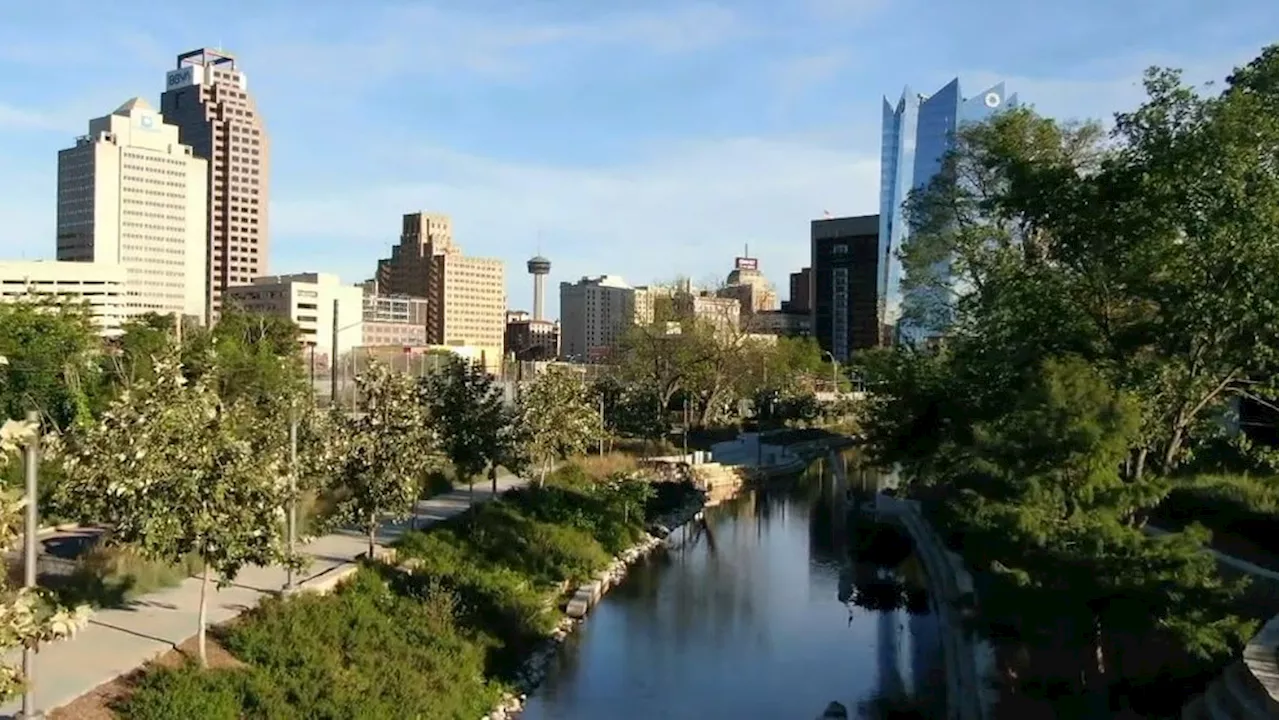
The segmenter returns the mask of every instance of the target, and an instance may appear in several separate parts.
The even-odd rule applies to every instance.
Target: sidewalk
[[[95,611],[88,625],[72,638],[44,646],[36,656],[35,685],[36,708],[46,712],[70,702],[106,682],[131,671],[196,634],[201,580],[191,577],[177,587],[145,595],[124,608]],[[208,624],[212,625],[224,622],[256,606],[262,597],[278,593],[286,583],[286,570],[280,567],[247,567],[238,575],[235,584],[211,593],[208,602]],[[353,565],[355,557],[367,551],[367,538],[358,531],[343,531],[316,539],[301,549],[314,561],[295,578],[300,585],[341,567]],[[427,525],[460,513],[473,503],[491,499],[490,484],[487,479],[475,485],[473,498],[465,488],[418,503],[418,526]],[[388,544],[409,529],[409,523],[387,523],[379,533],[379,544]],[[0,706],[0,718],[11,718],[22,709],[20,696]],[[498,479],[498,493],[526,484],[525,480],[508,475]],[[5,661],[21,666],[20,650],[6,654]]]

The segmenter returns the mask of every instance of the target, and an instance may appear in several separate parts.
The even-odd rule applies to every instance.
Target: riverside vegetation
[[[515,490],[427,530],[406,535],[396,544],[397,561],[415,566],[409,575],[377,563],[366,564],[353,579],[328,596],[307,595],[268,600],[219,633],[219,641],[244,666],[201,671],[194,666],[154,670],[146,675],[119,709],[122,717],[148,720],[181,717],[193,720],[383,717],[472,718],[486,715],[513,686],[515,676],[525,656],[557,626],[566,588],[596,576],[615,556],[644,538],[646,523],[685,502],[694,492],[691,486],[658,494],[645,482],[621,473],[593,476],[572,462],[549,474],[543,486]]]
[[[1230,421],[1235,402],[1276,407],[1277,303],[1277,48],[1273,44],[1216,88],[1187,88],[1175,71],[1153,69],[1146,78],[1147,100],[1132,112],[1118,114],[1110,138],[1094,123],[1064,125],[1023,107],[962,130],[937,182],[913,194],[906,205],[913,233],[903,248],[905,314],[922,327],[946,321],[951,329],[935,352],[898,348],[868,353],[858,360],[874,391],[866,423],[869,449],[879,462],[900,465],[906,487],[976,574],[976,630],[996,644],[1003,685],[1000,717],[1171,717],[1239,652],[1259,623],[1275,612],[1274,600],[1258,614],[1243,602],[1246,582],[1224,578],[1205,546],[1211,542],[1231,551],[1246,543],[1276,566],[1276,457],[1273,449],[1255,446]],[[1148,520],[1176,533],[1154,539],[1143,530]],[[948,259],[956,284],[936,271]]]

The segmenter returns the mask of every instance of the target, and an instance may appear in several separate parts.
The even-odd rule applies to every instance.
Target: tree
[[[649,441],[661,440],[667,430],[666,415],[658,410],[659,401],[651,387],[644,385],[624,382],[613,372],[600,377],[594,384],[591,394],[598,398],[603,408],[604,432],[611,438],[615,436],[640,438]]]
[[[951,342],[968,363],[988,374],[989,402],[998,407],[1000,393],[1050,354],[1072,352],[1106,368],[1117,384],[1135,393],[1144,418],[1129,460],[1130,476],[1141,477],[1148,454],[1155,454],[1164,473],[1171,472],[1182,458],[1188,429],[1252,380],[1275,386],[1277,318],[1274,229],[1277,223],[1276,131],[1269,129],[1275,90],[1276,51],[1273,46],[1229,78],[1226,90],[1213,98],[1182,86],[1176,71],[1152,70],[1147,79],[1148,100],[1137,111],[1119,115],[1111,143],[1104,144],[1098,125],[1061,126],[1026,109],[1007,112],[986,123],[963,128],[936,179],[907,202],[912,235],[902,250],[906,289],[927,300],[905,310],[918,321],[954,319]]]
[[[175,318],[156,313],[147,313],[126,319],[121,328],[122,334],[112,342],[112,350],[107,357],[108,374],[118,386],[128,387],[138,381],[154,378],[156,361],[166,356],[175,344]]]
[[[476,476],[500,463],[505,417],[502,392],[479,364],[455,356],[450,358],[444,368],[428,376],[421,384],[421,398],[438,434],[440,448],[452,463],[457,480],[465,480],[470,488]]]
[[[1101,694],[1123,677],[1130,684],[1194,675],[1240,647],[1250,627],[1230,606],[1241,587],[1221,581],[1198,528],[1152,541],[1139,528],[1144,512],[1164,497],[1164,480],[1145,471],[1149,454],[1165,476],[1177,469],[1191,432],[1249,380],[1275,385],[1277,290],[1276,50],[1274,46],[1232,76],[1216,98],[1182,86],[1176,72],[1153,70],[1148,74],[1146,103],[1120,117],[1108,143],[1096,125],[1064,126],[1022,108],[962,129],[937,178],[907,201],[912,232],[902,251],[907,317],[923,325],[950,323],[945,345],[933,351],[902,348],[860,354],[857,368],[872,384],[866,439],[877,462],[900,465],[909,486],[977,570],[988,632],[1034,648],[1036,670],[1080,693]]]
[[[37,409],[45,425],[57,431],[91,419],[100,383],[100,373],[97,361],[101,347],[93,323],[86,306],[47,297],[35,296],[15,302],[0,304],[0,355],[8,360],[0,368],[0,416],[14,418],[23,417],[28,410]]]
[[[83,520],[109,525],[108,542],[133,545],[145,556],[175,565],[192,552],[204,562],[197,630],[200,664],[207,664],[205,637],[209,585],[215,572],[220,586],[232,582],[244,566],[290,562],[282,530],[283,509],[289,497],[283,446],[262,430],[266,420],[254,405],[244,401],[229,403],[220,399],[204,378],[188,383],[173,353],[157,362],[154,378],[142,380],[116,397],[98,423],[75,429],[66,436],[64,460],[65,480],[60,492],[75,499]]]
[[[416,506],[426,475],[436,463],[432,437],[414,379],[404,374],[392,372],[388,367],[375,361],[355,379],[361,398],[359,412],[353,417],[345,418],[340,430],[346,439],[345,456],[339,461],[336,481],[348,495],[337,507],[335,517],[360,527],[368,538],[368,552],[371,559],[376,549],[377,531],[385,517],[401,522],[411,516]]]
[[[586,452],[600,431],[599,418],[590,393],[581,375],[569,369],[553,366],[547,368],[522,390],[518,399],[518,421],[529,459],[538,469],[538,486],[542,487],[554,461]]]
[[[41,643],[70,636],[86,624],[91,611],[87,605],[70,609],[61,607],[54,603],[47,592],[38,588],[11,588],[8,581],[9,573],[0,566],[0,648],[7,650],[17,647],[36,647]],[[17,488],[0,488],[0,548],[10,549],[18,539],[23,522],[22,515],[28,501]],[[22,448],[38,436],[38,426],[24,421],[5,420],[0,426],[0,470],[4,469]],[[24,680],[20,670],[6,663],[0,663],[0,699],[8,699],[20,689]],[[7,359],[0,355],[0,361]]]

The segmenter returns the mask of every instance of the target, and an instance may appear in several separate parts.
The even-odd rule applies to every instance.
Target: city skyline
[[[1048,115],[1099,117],[1138,101],[1140,72],[1151,64],[1185,67],[1189,80],[1219,80],[1224,68],[1246,61],[1269,38],[1276,11],[1253,2],[1224,2],[1209,12],[1192,4],[1122,9],[1100,3],[1026,13],[1007,3],[976,14],[974,5],[947,6],[934,31],[911,24],[912,7],[826,1],[769,11],[762,5],[652,5],[641,13],[573,7],[493,13],[379,6],[360,13],[318,12],[302,25],[284,4],[266,11],[233,2],[216,27],[196,28],[142,8],[126,8],[106,19],[64,21],[58,16],[76,2],[15,8],[0,35],[0,155],[7,192],[0,202],[7,258],[53,257],[53,152],[73,140],[88,119],[134,95],[160,106],[158,86],[176,54],[203,45],[222,46],[244,63],[273,140],[270,273],[334,272],[363,267],[395,239],[387,221],[419,208],[451,214],[468,253],[500,257],[514,269],[539,250],[556,262],[549,284],[609,272],[641,285],[680,272],[697,278],[722,272],[726,257],[747,241],[775,286],[806,264],[808,222],[828,210],[839,217],[877,212],[881,98],[904,87],[933,88],[958,75],[966,88],[981,88],[1001,78]],[[429,69],[409,69],[413,38],[427,28],[450,41],[430,49]],[[506,295],[521,310],[532,295],[532,277],[508,271]],[[975,36],[990,16],[1001,16],[999,43],[958,42]],[[874,58],[904,44],[915,48],[888,65]],[[79,50],[74,56],[37,40],[54,36]],[[559,315],[555,293],[548,293],[548,317]],[[94,56],[94,73],[70,58]],[[850,45],[851,32],[868,40]]]

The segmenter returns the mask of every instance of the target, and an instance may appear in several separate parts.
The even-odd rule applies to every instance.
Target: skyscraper
[[[150,312],[205,317],[207,162],[194,156],[192,148],[179,142],[179,132],[141,98],[133,98],[106,116],[89,121],[88,134],[77,138],[75,146],[58,152],[57,219],[57,260],[119,265],[124,269],[124,293],[119,305],[126,316]]]
[[[269,145],[263,122],[247,89],[247,79],[232,55],[204,48],[178,55],[175,70],[167,72],[165,90],[161,96],[161,111],[167,122],[178,126],[181,142],[191,146],[197,156],[208,160],[208,211],[207,234],[208,277],[206,289],[211,316],[220,312],[222,292],[227,286],[249,284],[253,278],[267,274],[268,258],[268,193]]]
[[[879,311],[884,325],[896,327],[897,339],[914,342],[929,336],[930,330],[900,322],[903,298],[900,289],[902,269],[896,253],[911,232],[902,207],[912,190],[926,186],[940,169],[945,155],[954,145],[955,132],[963,124],[981,121],[1000,111],[1017,105],[1017,94],[1006,97],[1004,83],[999,83],[971,98],[963,98],[958,77],[930,96],[919,95],[906,88],[896,106],[883,99],[883,112],[879,252],[882,263],[877,283]]]
[[[391,257],[378,260],[377,277],[379,288],[385,293],[425,298],[427,302],[426,338],[429,344],[475,347],[483,354],[486,366],[492,373],[500,370],[505,336],[505,267],[502,260],[464,256],[453,240],[450,218],[446,215],[420,212],[403,215],[400,243],[393,247]]]
[[[811,261],[812,303],[810,310],[812,332],[823,350],[830,352],[838,361],[848,360],[854,351],[882,345],[882,335],[877,313],[878,241],[879,218],[875,215],[853,217],[827,218],[811,221]]]

